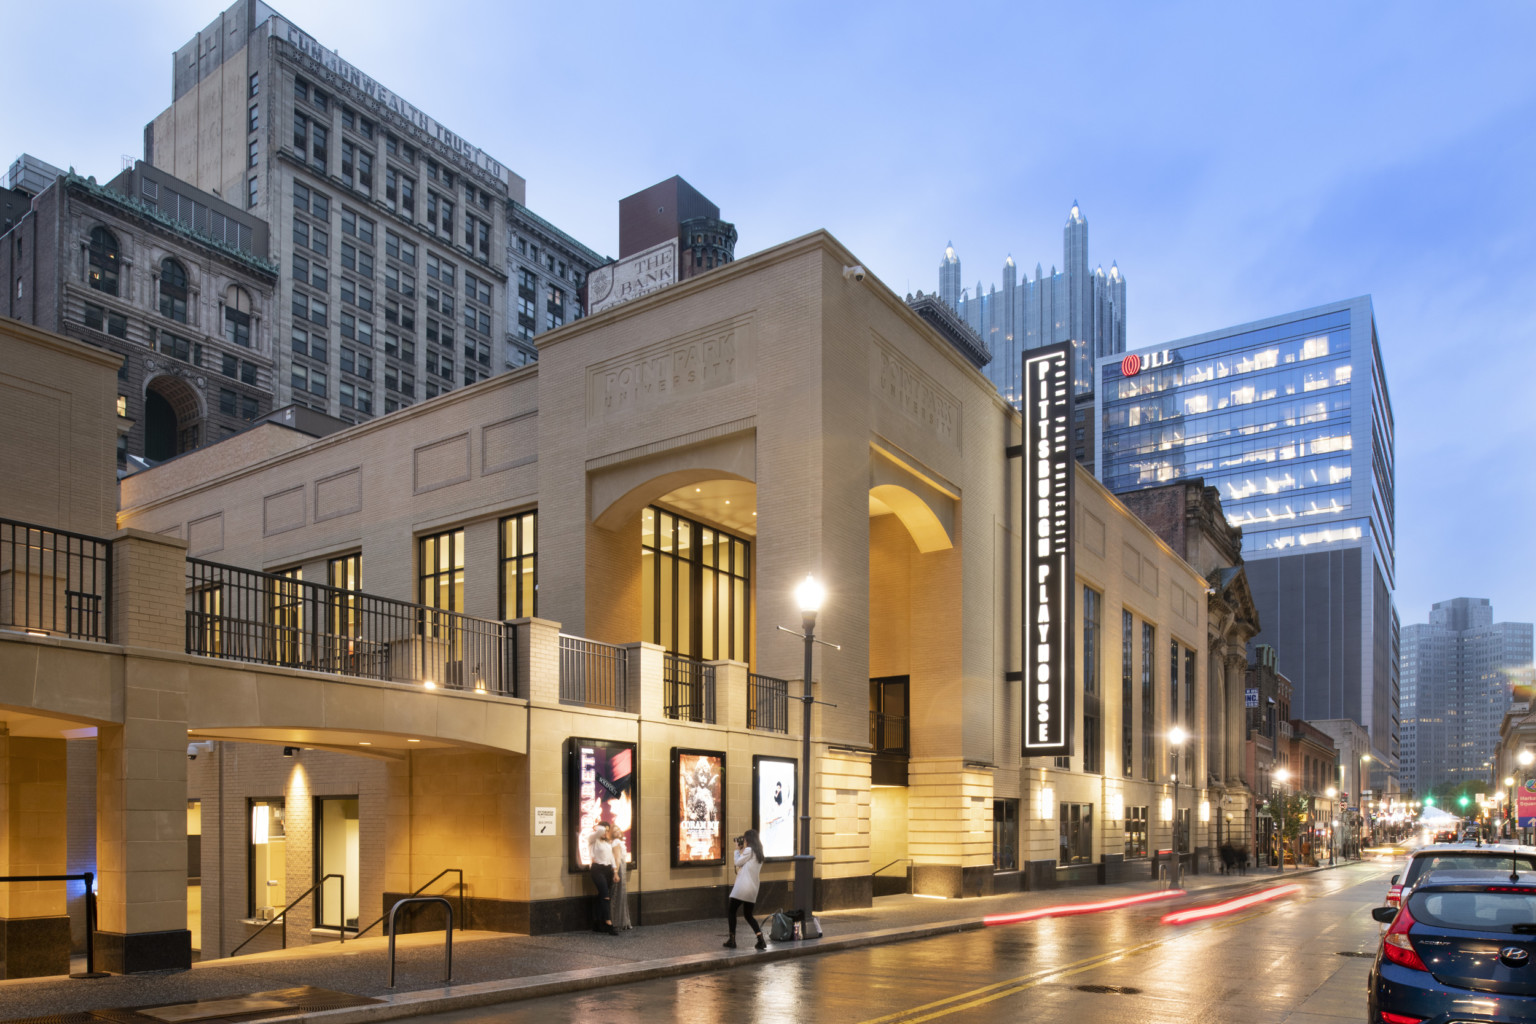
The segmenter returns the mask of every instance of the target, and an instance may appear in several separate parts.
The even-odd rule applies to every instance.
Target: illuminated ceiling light
[[[359,745],[367,746],[372,745],[370,741],[359,741]]]
[[[435,689],[437,684],[432,680],[428,679],[423,681],[424,688],[429,689]]]
[[[421,741],[416,738],[408,738],[407,741],[409,743],[418,743]]]

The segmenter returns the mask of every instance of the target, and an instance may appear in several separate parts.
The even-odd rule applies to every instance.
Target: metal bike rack
[[[403,898],[395,903],[390,911],[388,925],[389,942],[388,951],[388,988],[395,988],[395,955],[397,931],[396,926],[396,917],[401,907],[408,904],[431,903],[442,904],[447,914],[447,925],[445,931],[445,965],[444,982],[451,981],[453,910],[451,902],[443,896],[417,896]]]

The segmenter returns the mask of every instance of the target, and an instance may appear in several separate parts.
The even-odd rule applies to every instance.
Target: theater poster
[[[759,755],[754,758],[754,796],[753,821],[764,847],[765,857],[770,860],[794,857],[796,850],[797,760]]]
[[[673,841],[672,860],[673,866],[718,865],[724,863],[725,829],[725,753],[720,751],[673,748],[671,761],[672,771],[672,817]]]
[[[567,819],[571,824],[569,870],[576,874],[589,870],[591,861],[589,840],[599,821],[618,827],[629,855],[627,862],[633,866],[638,856],[637,772],[638,762],[635,743],[573,738],[567,741]]]

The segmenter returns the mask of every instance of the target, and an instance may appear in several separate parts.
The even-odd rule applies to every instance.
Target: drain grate
[[[1344,957],[1363,958],[1370,958],[1374,959],[1376,953],[1372,952],[1350,951],[1338,951],[1337,955]]]
[[[1074,985],[1075,990],[1089,993],[1104,994],[1136,995],[1142,993],[1141,989],[1130,986],[1093,984]]]

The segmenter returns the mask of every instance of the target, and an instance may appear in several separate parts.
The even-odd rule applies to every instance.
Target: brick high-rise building
[[[494,158],[396,94],[259,0],[238,0],[173,54],[173,104],[145,128],[145,160],[267,218],[272,227],[272,250],[281,264],[275,349],[277,402],[300,403],[354,422],[478,380],[522,362],[507,351],[508,201],[524,202],[525,181]]]

